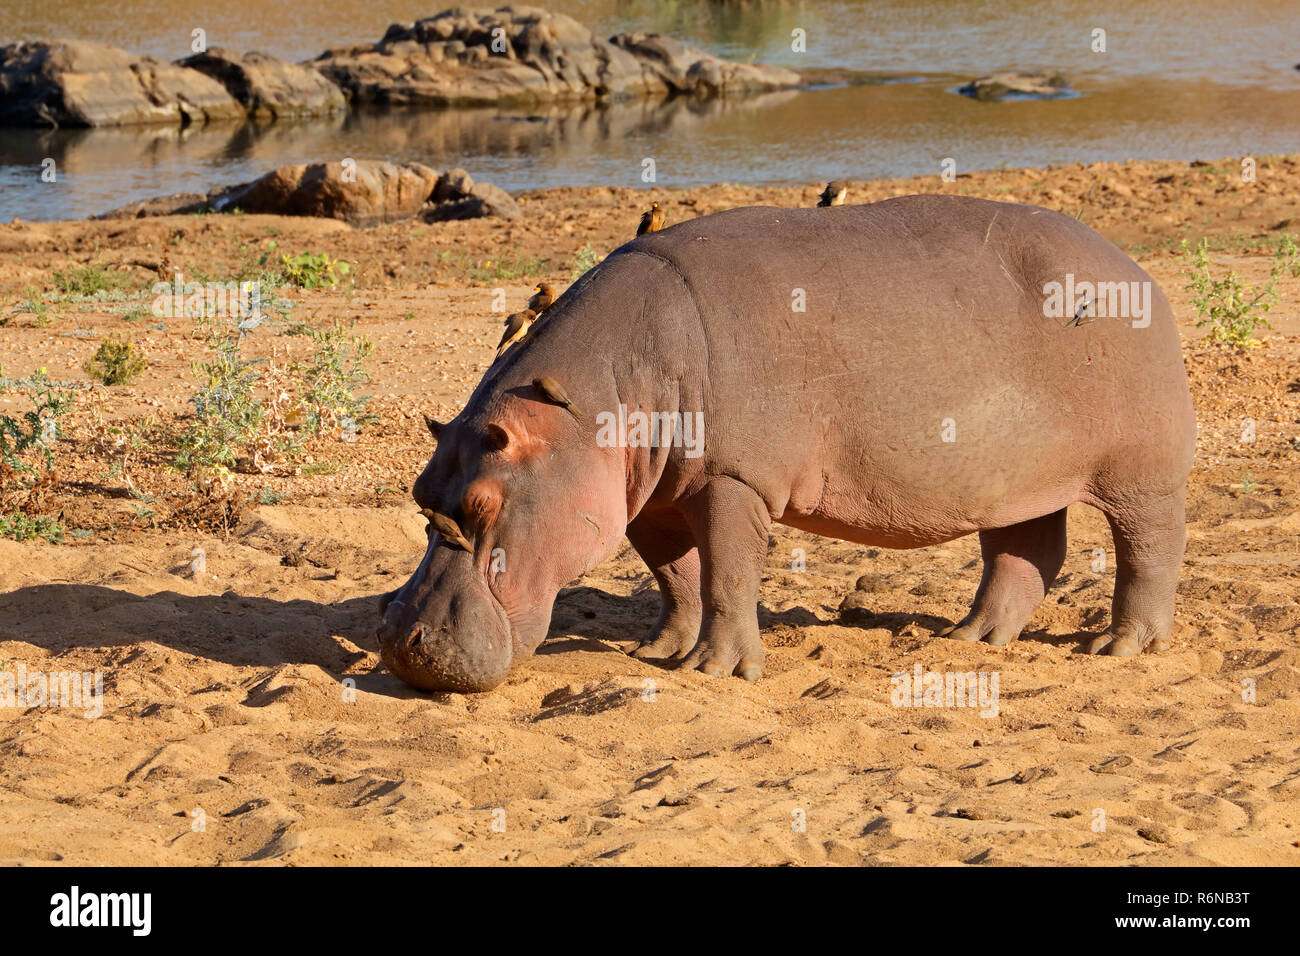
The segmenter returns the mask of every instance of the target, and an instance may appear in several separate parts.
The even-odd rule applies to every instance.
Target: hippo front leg
[[[698,643],[702,613],[700,556],[690,527],[681,513],[670,508],[640,513],[626,528],[626,537],[650,569],[658,583],[662,605],[658,619],[632,655],[641,659],[682,661]]]
[[[767,550],[770,517],[761,497],[752,489],[733,478],[714,478],[705,488],[683,502],[683,509],[700,551],[703,616],[699,642],[681,665],[685,669],[696,668],[714,677],[735,674],[752,681],[761,676],[763,656],[757,617],[758,592]]]

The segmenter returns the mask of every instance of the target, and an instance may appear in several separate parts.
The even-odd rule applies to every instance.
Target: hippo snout
[[[382,622],[377,631],[381,657],[386,666],[401,680],[424,690],[468,693],[488,691],[504,681],[513,660],[509,620],[466,554],[443,551],[419,581],[423,566],[416,576],[382,607]]]

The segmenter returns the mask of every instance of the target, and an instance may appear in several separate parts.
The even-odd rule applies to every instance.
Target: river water
[[[973,0],[796,2],[792,0],[554,0],[548,8],[570,14],[603,35],[631,29],[664,31],[722,56],[805,68],[836,67],[893,75],[897,82],[778,93],[720,103],[671,102],[521,111],[466,110],[352,114],[332,120],[190,129],[0,130],[0,220],[78,218],[151,195],[197,191],[252,178],[281,163],[357,158],[421,161],[440,169],[455,165],[511,191],[559,185],[641,185],[642,158],[655,158],[659,186],[687,186],[719,182],[780,184],[935,173],[949,156],[960,170],[1101,160],[1220,157],[1300,152],[1300,0],[1089,0]],[[66,36],[92,39],[173,60],[188,54],[192,30],[203,28],[210,44],[304,60],[330,47],[377,40],[391,22],[408,22],[443,8],[436,0],[334,0],[321,4],[265,0],[0,0],[0,42]],[[962,81],[987,72],[1034,69],[1063,70],[1080,95],[1060,100],[978,103],[951,92]],[[58,183],[41,183],[41,162],[48,157],[57,162]],[[791,32],[806,30],[807,52],[791,50]],[[1092,50],[1096,30],[1105,30],[1106,52]]]

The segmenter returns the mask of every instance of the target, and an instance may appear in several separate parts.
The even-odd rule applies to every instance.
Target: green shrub
[[[24,481],[54,469],[54,443],[61,434],[61,418],[74,406],[73,392],[56,391],[50,385],[43,368],[29,378],[27,392],[33,408],[18,417],[0,413],[0,488],[12,481]]]
[[[341,427],[346,433],[378,419],[364,410],[371,396],[356,394],[357,389],[371,380],[363,364],[373,348],[373,343],[365,337],[348,335],[340,322],[324,329],[314,329],[309,332],[315,348],[310,360],[296,371],[303,384],[302,404],[305,410],[307,430],[314,435],[331,426]]]
[[[588,242],[577,254],[571,274],[571,281],[575,281],[601,261],[603,257],[596,253]]]
[[[26,300],[17,307],[17,311],[33,314],[34,324],[38,327],[48,326],[53,320],[50,314],[50,307],[39,290],[29,285],[25,291]]]
[[[1258,347],[1260,343],[1255,337],[1257,330],[1271,328],[1266,315],[1279,300],[1277,281],[1285,274],[1300,275],[1300,255],[1293,239],[1288,235],[1282,237],[1276,250],[1268,284],[1258,289],[1246,282],[1234,271],[1230,270],[1221,276],[1214,275],[1208,249],[1208,240],[1204,238],[1193,248],[1183,239],[1182,248],[1186,264],[1184,271],[1189,278],[1186,290],[1192,293],[1192,303],[1199,317],[1197,327],[1210,326],[1209,339],[1215,343],[1245,349]]]
[[[301,253],[294,257],[282,256],[282,276],[286,282],[301,288],[313,289],[327,286],[334,287],[338,285],[342,276],[346,276],[350,270],[349,264],[339,260],[332,260],[326,254]]]
[[[142,352],[128,339],[120,339],[114,335],[110,335],[102,341],[92,358],[82,367],[85,372],[109,386],[126,384],[148,366]]]
[[[53,278],[55,284],[64,296],[81,297],[90,297],[99,293],[119,290],[129,284],[129,278],[122,273],[111,271],[100,265],[90,263],[83,266],[54,271]]]
[[[233,465],[242,448],[258,431],[264,416],[262,404],[253,394],[258,378],[255,360],[245,360],[240,353],[240,336],[236,330],[209,340],[209,347],[213,354],[209,361],[192,363],[192,371],[201,383],[199,390],[190,400],[195,408],[195,419],[177,438],[180,453],[173,464],[187,472],[200,468]]]
[[[9,514],[0,514],[0,537],[7,537],[19,542],[41,538],[53,544],[61,543],[66,530],[63,524],[55,518],[40,516],[29,516],[22,512],[14,512]]]
[[[9,512],[16,509],[24,515],[35,514],[41,506],[44,495],[55,482],[55,445],[62,432],[61,420],[71,409],[74,403],[73,392],[56,390],[51,385],[42,368],[23,383],[32,408],[21,415],[0,414],[0,512]],[[11,527],[27,527],[10,520]]]

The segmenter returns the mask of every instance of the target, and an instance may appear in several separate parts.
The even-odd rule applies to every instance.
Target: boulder
[[[99,219],[136,218],[206,212],[231,212],[237,209],[245,213],[333,218],[361,227],[405,220],[421,215],[428,222],[492,216],[511,220],[523,216],[513,198],[502,189],[487,183],[475,183],[464,169],[453,169],[441,175],[435,170],[416,161],[399,165],[381,161],[359,160],[355,161],[283,165],[250,182],[216,189],[207,194],[185,193],[137,201],[90,218]]]
[[[219,47],[212,48],[182,60],[178,64],[198,71],[217,81],[242,105],[251,117],[270,119],[287,116],[322,115],[345,110],[347,104],[341,90],[317,70],[258,52],[238,53]]]
[[[705,96],[762,91],[799,85],[804,81],[795,73],[771,67],[734,62],[714,57],[670,37],[655,33],[622,33],[611,38],[611,43],[635,57],[639,69],[650,76],[644,78],[652,91],[686,95]]]
[[[991,75],[977,78],[960,87],[957,92],[981,101],[997,101],[1008,97],[1049,99],[1059,97],[1070,92],[1068,79],[1059,74],[1049,74],[1040,72]]]
[[[439,176],[431,196],[434,202],[439,202],[468,198],[474,185],[472,178],[464,169],[455,168],[445,171]]]
[[[242,119],[246,113],[238,101],[219,83],[199,71],[137,55],[110,46],[83,40],[60,40],[49,42],[20,42],[0,47],[0,126],[119,126],[154,123],[185,125],[223,119]]]
[[[780,68],[728,62],[658,34],[621,34],[606,41],[570,17],[529,6],[508,6],[495,9],[455,8],[405,26],[394,24],[379,42],[327,51],[310,64],[337,83],[354,102],[390,104],[463,105],[618,98],[684,93],[702,96],[800,86],[798,74]]]
[[[347,164],[341,162],[283,165],[249,183],[233,186],[217,192],[210,197],[211,209],[221,212],[238,208],[246,213],[310,216],[340,219],[356,226],[366,226],[412,218],[420,212],[430,197],[438,180],[437,171],[418,163],[394,164],[386,162],[358,160]]]
[[[441,193],[443,199],[437,199],[439,192],[435,191],[435,202],[423,211],[422,216],[426,222],[434,222],[492,216],[507,219],[522,219],[522,213],[512,197],[499,187],[486,183],[475,183],[465,193],[454,193],[444,189]]]

